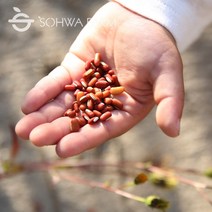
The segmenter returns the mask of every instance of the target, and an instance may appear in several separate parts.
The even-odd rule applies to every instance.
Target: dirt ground
[[[70,45],[82,28],[82,24],[76,24],[78,17],[84,25],[97,9],[107,1],[100,0],[70,0],[52,1],[48,0],[30,1],[14,1],[0,0],[0,55],[1,59],[0,68],[0,160],[6,160],[8,156],[8,150],[11,138],[9,126],[15,124],[22,115],[20,108],[21,102],[25,94],[40,78],[44,76],[53,68],[59,64],[68,50]],[[200,39],[195,43],[182,55],[184,66],[184,72],[186,96],[180,136],[174,139],[166,136],[156,127],[154,115],[154,109],[147,118],[125,134],[108,142],[100,147],[86,152],[77,157],[70,158],[69,162],[81,159],[89,161],[99,159],[106,162],[129,161],[148,161],[161,162],[170,167],[178,167],[182,169],[189,169],[194,168],[201,171],[212,166],[212,94],[212,25],[204,31]],[[31,172],[17,175],[0,181],[0,212],[32,212],[36,211],[43,212],[132,212],[142,211],[148,212],[152,210],[136,202],[102,190],[64,181],[52,186],[49,173],[35,173]],[[146,184],[127,190],[138,195],[144,196],[155,193],[171,201],[169,212],[207,212],[211,211],[210,203],[206,202],[192,186],[180,184],[176,189],[165,191]],[[57,160],[53,147],[36,148],[28,142],[21,141],[21,152],[17,159],[21,162],[31,162],[45,160]],[[29,30],[23,33],[16,32],[8,21],[16,14],[12,7],[17,7],[36,21]],[[81,175],[85,178],[99,180],[103,182],[112,180],[122,183],[124,176],[100,170],[95,174],[89,170],[80,172],[72,170],[73,175]],[[53,19],[65,17],[76,18],[72,27],[60,26],[54,26]],[[196,177],[196,181],[212,184],[212,182]],[[41,26],[40,18],[46,21],[44,27]],[[212,199],[212,192],[207,193]],[[48,16],[52,19],[47,21]]]

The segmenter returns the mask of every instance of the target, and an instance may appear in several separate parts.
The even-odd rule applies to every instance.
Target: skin
[[[16,125],[16,133],[24,139],[29,139],[35,146],[55,145],[57,154],[61,157],[69,157],[95,147],[110,139],[123,134],[146,117],[151,110],[156,104],[156,122],[165,134],[172,137],[179,135],[180,123],[183,107],[184,92],[182,66],[182,61],[174,40],[170,33],[163,27],[157,23],[131,12],[114,2],[110,2],[99,9],[92,19],[81,32],[71,47],[60,66],[53,70],[50,74],[39,81],[27,94],[22,105],[22,110],[25,115]],[[103,123],[98,123],[94,125],[87,125],[81,128],[79,132],[70,133],[69,123],[70,119],[62,116],[65,110],[70,107],[73,100],[72,93],[64,91],[64,85],[69,84],[74,80],[79,80],[84,72],[84,62],[93,57],[96,52],[101,53],[103,61],[109,64],[116,71],[120,84],[125,87],[126,92],[117,97],[124,103],[124,107],[123,111],[113,111],[113,115],[110,119]]]

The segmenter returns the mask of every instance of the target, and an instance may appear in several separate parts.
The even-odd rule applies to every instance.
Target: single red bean
[[[94,88],[90,87],[87,87],[86,91],[89,93],[94,93],[95,91],[94,92]]]
[[[72,118],[70,124],[70,128],[71,132],[75,132],[79,131],[80,127],[80,126],[79,122],[77,118]]]
[[[81,89],[82,89],[82,85],[80,81],[75,80],[74,82],[73,80],[73,84],[74,84],[76,88]]]
[[[98,80],[96,77],[95,77],[91,78],[91,79],[88,83],[89,88],[90,87],[93,87]]]
[[[94,106],[93,100],[91,99],[90,98],[87,102],[87,108],[91,110],[93,110]]]
[[[105,104],[109,105],[112,104],[112,98],[107,97],[107,98],[104,99]]]
[[[99,117],[103,114],[101,112],[97,110],[93,110],[94,115]]]
[[[100,118],[96,116],[97,117],[93,117],[93,123],[94,123],[98,122]]]
[[[102,77],[99,78],[98,81],[107,81],[104,79],[106,78],[102,76]]]
[[[88,98],[89,99],[87,95],[85,95],[81,97],[79,101],[80,103],[81,104],[87,102]]]
[[[96,53],[94,59],[94,64],[97,68],[99,66],[101,61],[101,57],[100,53]]]
[[[113,95],[117,95],[122,93],[123,91],[124,93],[124,87],[123,86],[119,86],[117,87],[113,87],[110,89],[110,93]]]
[[[77,89],[76,89],[74,93],[75,98],[76,97],[78,92],[81,90]]]
[[[87,114],[83,113],[82,116],[85,120],[87,123],[90,119],[90,118]]]
[[[68,91],[75,91],[76,90],[76,86],[73,84],[69,85],[65,85],[64,89]]]
[[[86,79],[90,77],[94,74],[95,70],[90,68],[90,69],[87,70],[83,75],[84,78]]]
[[[113,75],[115,74],[115,71],[111,69],[111,70],[108,71],[108,74]]]
[[[112,113],[109,111],[108,111],[104,113],[100,116],[100,120],[102,121],[105,121],[112,116]]]
[[[101,74],[98,72],[96,72],[92,75],[94,76],[98,79],[101,78]]]
[[[97,105],[96,105],[95,109],[97,109],[99,111],[103,110],[105,108],[105,104],[102,102],[101,102]]]
[[[102,69],[107,72],[108,71],[110,70],[109,65],[104,62],[101,62],[100,64]]]
[[[97,88],[101,88],[102,89],[106,88],[109,84],[106,80],[100,80],[96,82],[95,85]]]
[[[94,59],[91,59],[85,62],[85,69],[86,71],[90,69],[91,67],[91,65],[94,61]]]
[[[79,109],[82,111],[86,111],[84,110],[88,107],[87,106],[86,104],[80,104]]]
[[[116,86],[119,86],[120,85],[118,79],[117,75],[113,74],[115,75],[112,75],[113,81]]]
[[[99,121],[99,117],[95,117],[91,118],[88,122],[88,124],[92,125],[93,124]]]
[[[114,98],[113,100],[112,98],[112,105],[117,108],[121,110],[123,109],[123,103],[119,100]]]
[[[103,90],[103,98],[109,97],[110,95],[110,91],[109,90],[105,90],[104,92]]]
[[[88,87],[88,85],[84,78],[81,78],[80,81],[83,87],[86,88]]]
[[[86,109],[85,112],[89,117],[90,118],[94,117],[94,113],[89,109]]]
[[[113,79],[111,75],[110,74],[106,74],[105,77],[106,81],[112,84],[113,83]]]
[[[83,91],[79,91],[76,95],[76,99],[79,105],[81,97],[85,96],[84,95],[84,92]]]

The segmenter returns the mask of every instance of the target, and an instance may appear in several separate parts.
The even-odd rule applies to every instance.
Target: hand
[[[19,136],[25,139],[30,139],[36,146],[52,145],[56,145],[56,152],[61,157],[69,157],[95,147],[112,138],[122,134],[131,128],[144,118],[151,110],[157,104],[156,121],[159,127],[168,135],[174,137],[179,134],[180,122],[183,106],[184,90],[183,85],[182,62],[173,38],[167,30],[158,24],[141,16],[135,14],[122,7],[116,3],[110,2],[101,8],[81,32],[71,47],[69,52],[60,66],[53,70],[50,74],[39,81],[26,96],[22,106],[22,111],[27,115],[16,125],[16,131]],[[111,118],[103,123],[98,123],[94,125],[87,125],[81,128],[79,132],[71,133],[69,127],[70,119],[63,116],[64,111],[72,105],[73,97],[70,93],[64,91],[64,85],[69,84],[74,80],[79,80],[83,73],[85,61],[94,57],[96,52],[101,53],[103,61],[109,64],[112,68],[117,70],[117,74],[120,84],[125,87],[126,92],[119,97],[124,104],[124,111],[114,110]]]

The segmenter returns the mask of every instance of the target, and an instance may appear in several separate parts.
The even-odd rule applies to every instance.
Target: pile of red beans
[[[118,109],[121,110],[123,109],[123,103],[114,96],[121,94],[124,90],[124,87],[119,85],[118,79],[115,73],[105,62],[101,61],[101,57],[100,53],[96,53],[94,59],[89,60],[85,64],[85,71],[82,78],[79,80],[73,81],[73,83],[69,85],[65,85],[64,90],[74,92],[75,100],[70,108],[63,115],[71,118],[70,126],[71,132],[77,132],[82,127],[87,124],[93,124],[99,121],[103,122],[110,118],[112,115],[111,111]]]

